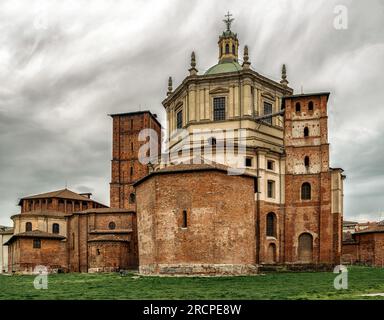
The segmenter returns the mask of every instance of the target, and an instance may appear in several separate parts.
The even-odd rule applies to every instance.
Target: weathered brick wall
[[[13,242],[10,246],[9,264],[10,268],[9,270],[24,273],[32,273],[34,269],[37,265],[42,265],[47,267],[50,272],[53,269],[62,269],[63,271],[67,271],[66,254],[66,243],[65,241],[50,239],[41,239],[41,248],[33,248],[33,238],[19,238]]]
[[[341,221],[340,212],[333,214],[331,209],[331,171],[329,167],[329,153],[327,117],[327,95],[315,95],[311,96],[300,96],[287,99],[285,106],[284,142],[286,154],[285,201],[286,205],[285,214],[285,262],[300,262],[298,256],[299,236],[303,233],[309,233],[313,238],[313,247],[312,260],[316,263],[339,263],[340,253],[341,229],[339,225]],[[301,186],[306,182],[311,184],[311,200],[301,200]],[[304,137],[304,127],[309,128],[309,136]],[[308,110],[309,101],[313,101],[313,111]],[[304,158],[309,156],[309,166],[305,166]],[[296,103],[300,103],[300,111],[296,113]]]
[[[135,203],[130,202],[129,197],[130,193],[136,193],[132,185],[134,182],[147,175],[149,171],[148,166],[140,163],[138,157],[140,147],[146,143],[145,141],[139,141],[138,137],[141,130],[146,128],[155,130],[158,134],[158,151],[160,155],[161,141],[161,127],[149,112],[138,112],[129,114],[113,115],[113,155],[111,172],[110,199],[110,206],[117,208],[124,208],[135,211],[136,207]]]
[[[137,239],[136,217],[134,212],[99,212],[85,214],[75,215],[70,218],[68,252],[69,258],[70,270],[74,272],[114,271],[121,269],[136,268],[138,264]],[[115,229],[109,229],[110,222],[115,222]]]
[[[189,173],[181,172],[174,174],[168,174],[154,175],[137,187],[139,244],[139,252],[140,270],[146,272],[170,272],[193,273],[197,265],[208,265],[207,270],[215,270],[215,265],[225,265],[232,269],[240,270],[244,266],[255,265],[256,261],[255,216],[255,204],[253,187],[253,179],[245,176],[229,176],[224,172],[211,171],[205,172],[194,171]],[[188,228],[182,228],[182,211],[187,210]]]

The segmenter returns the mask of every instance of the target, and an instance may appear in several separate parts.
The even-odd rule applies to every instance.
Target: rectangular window
[[[250,157],[246,157],[245,160],[245,166],[248,167],[252,167],[252,158]]]
[[[181,110],[177,112],[177,120],[176,118],[177,125],[177,129],[181,129],[183,126],[183,111]]]
[[[267,102],[264,102],[264,115],[272,114],[272,104]],[[268,117],[268,118],[263,119],[264,122],[269,124],[272,125],[272,117]]]
[[[217,97],[213,99],[214,118],[214,121],[219,120],[225,120],[225,97]]]
[[[41,248],[41,240],[39,239],[34,239],[33,242],[33,248]]]
[[[267,163],[267,169],[270,170],[274,170],[274,161],[270,160],[268,160]]]
[[[267,183],[267,197],[270,198],[274,198],[275,196],[275,181],[271,180],[268,180]]]

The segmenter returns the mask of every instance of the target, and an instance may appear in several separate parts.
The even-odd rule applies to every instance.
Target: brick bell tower
[[[329,154],[327,104],[329,93],[316,93],[287,96],[283,100],[283,108],[285,108],[284,140],[286,156],[285,189],[285,241],[284,250],[285,258],[288,263],[329,264],[338,263],[339,255],[336,249],[340,238],[338,224],[341,215],[332,213],[332,193],[331,188],[332,170],[329,166]]]
[[[141,163],[138,158],[140,147],[147,142],[139,140],[139,134],[142,129],[152,129],[157,132],[158,140],[158,153],[160,156],[161,144],[161,125],[157,119],[157,116],[148,111],[114,114],[110,115],[113,120],[112,170],[110,188],[110,206],[113,208],[121,208],[136,211],[136,200],[135,189],[133,185],[136,181],[144,177],[149,173],[149,166]]]

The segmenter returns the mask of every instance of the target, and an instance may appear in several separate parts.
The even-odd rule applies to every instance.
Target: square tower
[[[136,202],[135,189],[132,184],[147,175],[149,172],[149,165],[143,164],[139,161],[139,153],[140,147],[147,143],[146,141],[139,141],[139,135],[142,129],[152,129],[157,133],[158,145],[158,154],[160,154],[161,146],[161,125],[157,119],[157,116],[148,111],[135,112],[116,114],[112,114],[113,122],[113,139],[112,162],[112,170],[110,188],[110,206],[113,208],[124,208],[132,211],[136,211]]]
[[[339,245],[341,228],[339,227],[341,212],[334,213],[332,209],[332,170],[329,166],[329,156],[327,104],[329,93],[315,93],[288,96],[283,99],[283,108],[285,108],[284,139],[286,158],[285,193],[286,197],[285,208],[285,258],[287,262],[296,263],[331,264],[337,264],[340,256]]]

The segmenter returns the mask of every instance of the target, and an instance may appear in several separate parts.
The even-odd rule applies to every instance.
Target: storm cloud
[[[18,212],[17,199],[23,196],[63,188],[66,184],[74,191],[93,192],[96,200],[109,204],[110,161],[111,157],[111,120],[107,114],[148,109],[157,114],[164,125],[165,115],[161,102],[165,97],[168,76],[173,76],[175,88],[188,73],[191,50],[196,51],[198,71],[202,73],[218,61],[217,39],[224,28],[223,17],[228,10],[234,15],[233,31],[238,33],[241,49],[247,43],[253,70],[278,81],[282,63],[287,65],[289,85],[297,92],[330,91],[329,112],[329,138],[331,145],[331,166],[344,168],[347,177],[345,184],[345,219],[384,219],[384,105],[383,75],[384,65],[384,5],[381,0],[361,1],[252,0],[248,1],[106,1],[31,1],[3,0],[0,6],[0,224],[10,225],[9,215]],[[334,28],[335,7],[341,4],[347,9],[348,27],[341,30]]]

